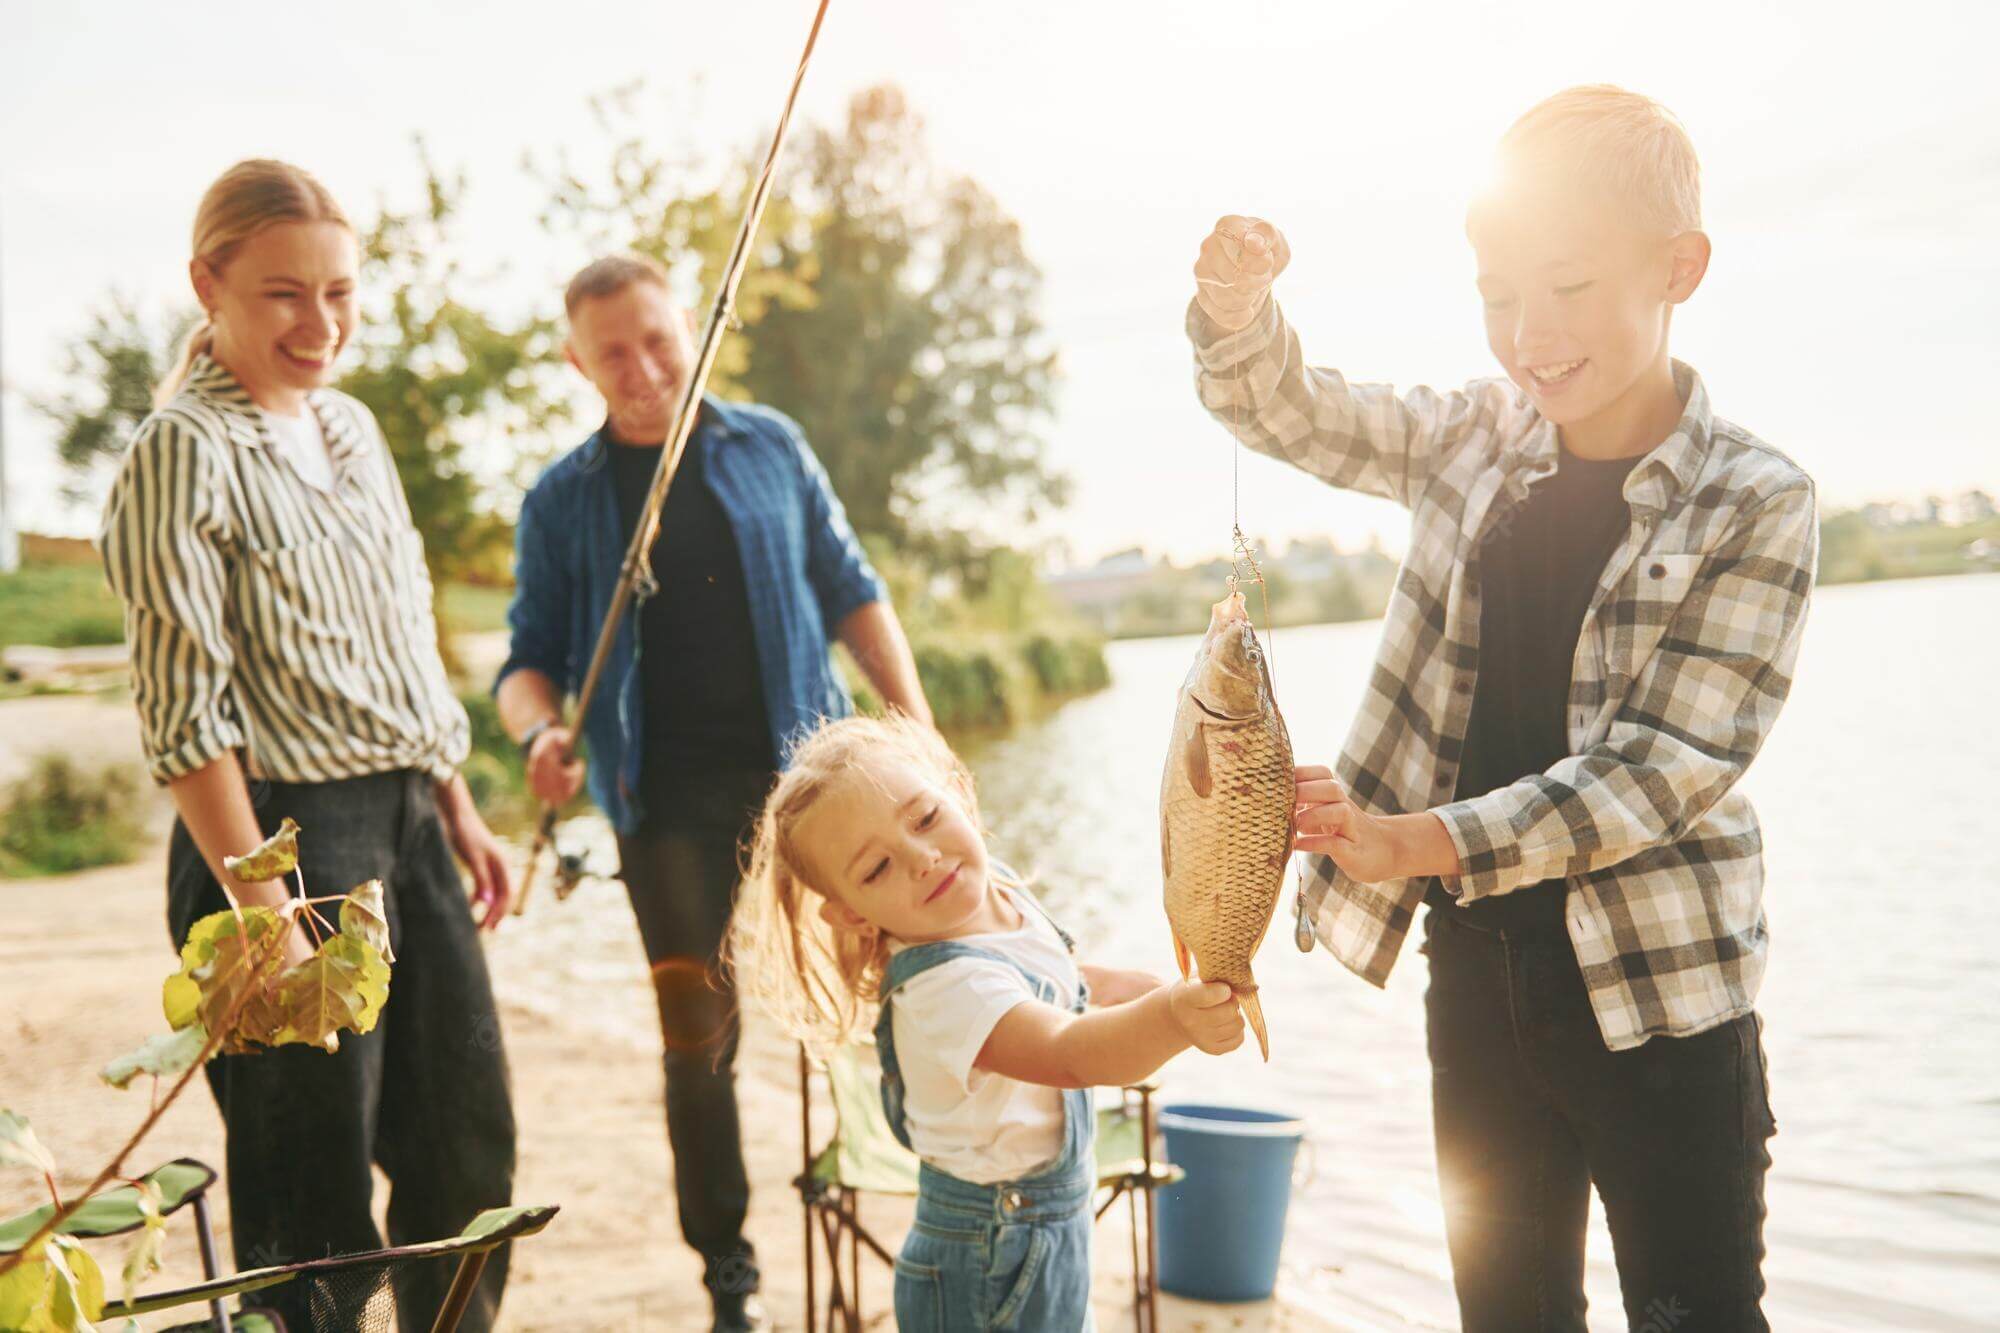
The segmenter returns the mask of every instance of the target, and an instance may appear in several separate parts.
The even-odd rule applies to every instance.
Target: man
[[[903,630],[819,463],[794,423],[772,409],[705,398],[667,498],[649,566],[657,590],[621,626],[586,727],[590,793],[616,826],[624,878],[653,974],[665,1041],[666,1111],[684,1236],[704,1258],[717,1331],[759,1327],[755,1252],[742,1234],[748,1191],[731,1069],[736,1043],[734,994],[716,965],[736,883],[738,839],[772,783],[791,740],[821,717],[846,714],[851,703],[829,659],[829,632],[845,643],[887,706],[931,720]],[[586,266],[567,287],[568,360],[605,398],[608,419],[594,435],[549,468],[526,497],[519,520],[511,653],[495,687],[504,726],[523,745],[531,788],[543,802],[566,803],[585,778],[560,712],[564,696],[579,690],[695,355],[691,315],[673,300],[664,268],[646,258],[613,255]]]

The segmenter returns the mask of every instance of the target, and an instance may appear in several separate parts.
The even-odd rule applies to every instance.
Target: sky
[[[1197,244],[1222,213],[1256,214],[1283,228],[1296,256],[1277,291],[1310,359],[1363,379],[1448,386],[1495,372],[1484,344],[1462,209],[1497,135],[1539,97],[1578,82],[1615,82],[1661,99],[1687,124],[1703,160],[1705,220],[1716,254],[1701,291],[1675,316],[1674,352],[1702,371],[1718,410],[1793,456],[1817,478],[1824,506],[2000,486],[2000,433],[1986,391],[2000,348],[2000,83],[1990,76],[2000,5],[1906,0],[1891,11],[1750,0],[1500,6],[1463,0],[1364,5],[1017,0],[1010,6],[834,0],[801,102],[804,116],[833,122],[856,90],[893,80],[925,118],[935,160],[980,182],[1021,222],[1028,251],[1045,273],[1045,313],[1064,371],[1048,452],[1074,480],[1074,501],[1046,532],[1079,561],[1134,545],[1189,561],[1227,552],[1230,523],[1230,439],[1195,403],[1182,324]],[[811,16],[812,0],[731,0],[725,4],[350,3],[338,7],[7,0],[0,21],[0,338],[10,510],[19,528],[88,534],[95,513],[61,504],[49,430],[25,402],[59,385],[65,344],[114,288],[161,312],[185,301],[188,231],[201,190],[235,159],[276,155],[309,168],[358,216],[413,202],[420,180],[410,136],[469,177],[463,260],[491,277],[496,308],[552,308],[563,278],[587,257],[541,234],[521,153],[595,145],[587,98],[644,78],[650,138],[730,152],[769,134]],[[1337,493],[1265,459],[1242,462],[1242,525],[1272,543],[1305,535],[1401,549],[1406,521],[1388,503]]]

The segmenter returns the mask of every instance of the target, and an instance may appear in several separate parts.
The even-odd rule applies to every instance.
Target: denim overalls
[[[1088,1089],[1063,1090],[1064,1132],[1061,1153],[1033,1176],[987,1185],[966,1182],[923,1163],[914,1223],[895,1262],[894,1295],[897,1326],[904,1333],[1015,1329],[1043,1333],[1091,1329],[1091,1200],[1095,1186],[1094,1115]],[[883,983],[881,1013],[876,1029],[884,1106],[892,1132],[906,1146],[911,1146],[904,1111],[904,1088],[894,1048],[892,1014],[895,993],[912,977],[961,956],[997,959],[1019,969],[1038,998],[1082,1013],[1089,993],[1080,980],[1073,996],[1059,994],[1059,985],[988,949],[948,940],[910,946],[891,956]],[[1049,919],[1067,948],[1074,952],[1073,940]],[[1041,910],[1030,893],[1017,895]]]

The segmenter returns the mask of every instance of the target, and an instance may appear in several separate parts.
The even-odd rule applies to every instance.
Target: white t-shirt
[[[1021,1082],[972,1067],[998,1020],[1018,1004],[1037,999],[1026,978],[1011,964],[988,958],[960,957],[928,969],[897,990],[892,1003],[893,1042],[904,1083],[907,1128],[914,1151],[934,1167],[966,1181],[983,1184],[1019,1178],[1052,1161],[1063,1149],[1063,1090]],[[1071,997],[1079,983],[1076,963],[1045,916],[1017,891],[995,885],[1024,919],[1021,928],[1010,932],[964,936],[957,940],[1019,961],[1030,973],[1053,981]]]
[[[298,416],[292,417],[265,410],[264,417],[270,429],[279,453],[308,484],[323,492],[331,492],[335,483],[330,451],[316,413],[309,406]]]

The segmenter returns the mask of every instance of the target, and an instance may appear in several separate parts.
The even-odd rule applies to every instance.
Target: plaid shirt
[[[1698,375],[1674,363],[1686,407],[1676,430],[1637,464],[1624,485],[1632,526],[1600,575],[1573,659],[1567,724],[1572,753],[1548,769],[1495,791],[1451,801],[1479,667],[1477,549],[1514,519],[1531,486],[1558,468],[1557,432],[1506,379],[1478,380],[1453,393],[1356,383],[1303,362],[1299,340],[1271,300],[1253,325],[1226,335],[1191,304],[1188,321],[1202,403],[1248,445],[1332,484],[1394,500],[1413,511],[1413,536],[1389,604],[1375,668],[1335,770],[1357,804],[1380,815],[1432,810],[1450,831],[1462,872],[1442,885],[1464,902],[1563,877],[1566,924],[1607,1048],[1632,1049],[1654,1035],[1691,1035],[1751,1010],[1768,954],[1759,821],[1736,784],[1764,742],[1789,690],[1817,559],[1814,483],[1793,461],[1712,412]],[[1428,880],[1355,883],[1326,856],[1309,856],[1305,903],[1319,939],[1346,965],[1376,985],[1385,984]]]

